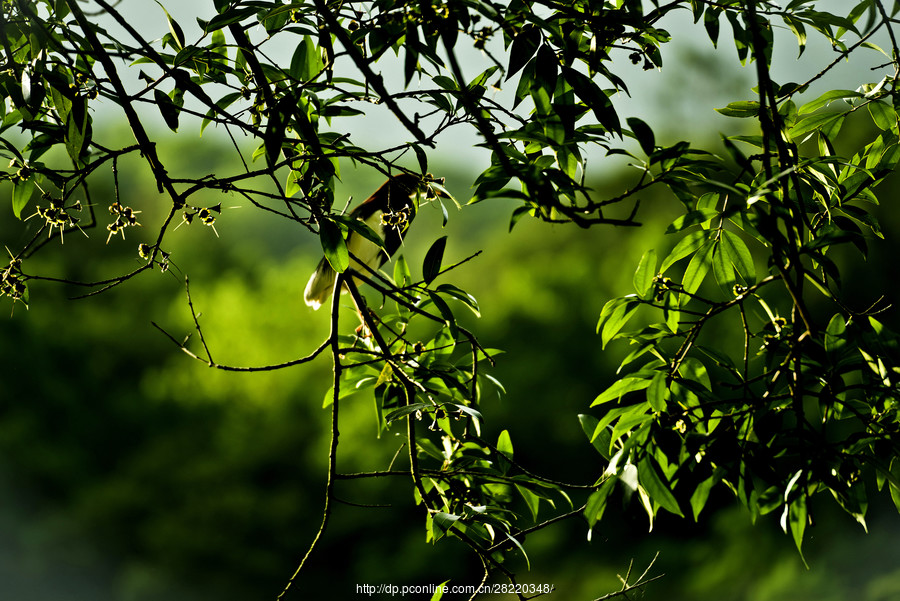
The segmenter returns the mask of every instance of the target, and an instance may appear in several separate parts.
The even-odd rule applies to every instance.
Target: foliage
[[[440,203],[441,181],[427,174],[430,154],[454,127],[471,125],[492,155],[474,185],[474,203],[503,197],[517,200],[510,227],[526,216],[580,226],[637,225],[639,201],[651,188],[669,190],[685,209],[666,231],[679,239],[671,250],[648,250],[636,265],[633,294],[608,301],[599,318],[600,346],[621,338],[633,344],[616,381],[595,398],[598,413],[579,416],[582,426],[607,467],[578,485],[537,474],[518,460],[510,431],[486,438],[480,400],[501,385],[485,372],[498,351],[483,347],[457,313],[481,314],[478,302],[446,275],[475,257],[448,261],[448,238],[436,236],[415,277],[408,258],[397,258],[392,272],[341,273],[357,306],[365,307],[357,282],[365,283],[383,302],[362,314],[364,335],[344,335],[338,294],[331,305],[330,334],[306,355],[268,366],[242,367],[215,362],[188,287],[196,344],[167,335],[192,357],[224,371],[273,371],[330,355],[334,381],[324,400],[332,419],[324,518],[307,558],[328,530],[336,479],[406,477],[423,512],[428,539],[460,538],[491,572],[517,582],[507,558],[524,553],[524,535],[581,515],[593,529],[615,490],[634,493],[653,521],[660,507],[675,515],[700,515],[714,487],[727,487],[756,516],[779,511],[783,527],[801,548],[813,494],[829,490],[843,509],[865,525],[868,491],[886,489],[900,508],[897,385],[898,339],[875,317],[887,304],[856,310],[844,303],[840,275],[853,267],[846,248],[866,256],[869,236],[879,236],[876,187],[900,161],[900,140],[895,93],[900,57],[888,8],[879,0],[862,0],[843,15],[816,9],[815,1],[795,0],[784,7],[756,0],[644,2],[637,0],[589,2],[386,1],[365,3],[216,0],[191,29],[162,9],[169,31],[153,42],[106,0],[94,0],[107,29],[74,0],[10,1],[0,11],[4,58],[1,154],[11,162],[12,208],[29,240],[11,250],[1,292],[27,305],[30,281],[61,281],[94,295],[146,272],[175,265],[168,241],[178,224],[215,226],[225,203],[207,201],[212,193],[236,197],[317,237],[332,264],[348,270],[347,233],[371,234],[335,207],[335,186],[343,165],[360,165],[385,173],[420,172],[423,184],[418,203]],[[683,142],[661,146],[650,124],[620,114],[629,68],[663,68],[664,19],[676,10],[689,10],[717,45],[722,24],[729,24],[739,61],[756,67],[756,96],[720,108],[721,114],[753,122],[752,132],[723,138],[724,157]],[[125,273],[88,278],[31,271],[39,253],[61,252],[64,234],[101,224],[94,204],[109,204],[105,241],[153,226],[152,236],[137,246],[142,265]],[[351,393],[373,398],[380,432],[403,432],[407,467],[352,475],[338,471],[340,406]],[[223,129],[235,145],[229,172],[175,176],[180,167],[162,162],[149,108],[173,131]],[[771,75],[777,26],[793,31],[802,55],[811,31],[833,45],[835,57],[801,83],[776,83]],[[638,175],[622,192],[603,199],[587,186],[593,149],[629,159]],[[881,80],[803,97],[842,60],[858,60],[862,52],[882,53]],[[140,154],[152,174],[165,207],[135,207],[119,192],[118,162]],[[396,119],[400,141],[362,146],[345,124],[362,117]],[[95,131],[92,110],[115,111],[131,128],[135,143],[117,147]],[[859,147],[839,153],[842,125],[867,112],[878,132]],[[459,54],[470,46],[485,52],[489,65],[475,76],[465,74]],[[95,203],[89,184],[104,170],[114,175],[113,195]],[[403,90],[375,69],[395,62],[402,73]],[[284,38],[294,49],[284,61],[268,50]],[[737,356],[719,337],[743,339]],[[139,70],[136,82],[125,76],[124,66]],[[250,151],[238,144],[240,136],[254,141]],[[511,97],[488,92],[508,87]]]

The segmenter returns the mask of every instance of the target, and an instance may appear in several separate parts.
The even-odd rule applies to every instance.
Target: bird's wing
[[[360,262],[375,270],[379,267],[389,258],[387,250],[377,245],[358,233],[351,231],[348,237],[348,250],[356,260],[351,260],[351,267],[361,273],[366,274],[367,270],[358,266]],[[376,211],[362,221],[384,240],[387,232],[382,219],[382,211]]]

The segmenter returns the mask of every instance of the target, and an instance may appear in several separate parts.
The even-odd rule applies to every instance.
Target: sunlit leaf
[[[760,109],[760,105],[758,101],[739,101],[728,104],[726,107],[715,109],[719,113],[729,117],[744,118],[756,117],[758,114]]]
[[[326,258],[334,270],[339,273],[346,271],[349,266],[349,253],[342,229],[334,222],[328,219],[323,219],[320,223],[320,240]]]
[[[646,378],[627,377],[618,380],[614,383],[602,393],[595,398],[591,406],[595,406],[615,400],[619,400],[626,394],[648,388],[653,380]]]
[[[670,266],[693,253],[704,245],[709,235],[707,231],[699,230],[688,234],[678,242],[668,256],[664,259],[659,271],[664,274]]]
[[[598,321],[597,330],[601,337],[601,344],[603,349],[612,340],[627,323],[641,305],[635,300],[630,300],[626,297],[625,299],[613,299],[606,304],[601,312],[600,318]]]
[[[394,264],[393,279],[398,286],[404,287],[408,285],[412,282],[412,278],[408,263],[403,255],[395,257]]]
[[[712,254],[714,247],[713,241],[707,241],[705,245],[698,250],[694,255],[688,265],[683,276],[682,285],[686,293],[691,294],[696,293],[706,276],[712,265]]]
[[[639,296],[643,297],[649,291],[653,284],[656,274],[656,269],[657,259],[655,249],[650,249],[643,254],[633,277],[633,285]]]
[[[755,266],[752,255],[747,246],[738,235],[724,229],[720,243],[722,251],[737,271],[749,285],[756,282],[756,273]]]
[[[32,197],[35,187],[35,183],[33,177],[28,177],[27,179],[18,181],[13,185],[12,196],[12,207],[14,215],[20,220],[22,217],[22,211]]]
[[[654,411],[661,412],[666,410],[666,403],[669,395],[668,384],[668,377],[667,373],[660,371],[655,374],[647,390],[647,399],[651,407]]]

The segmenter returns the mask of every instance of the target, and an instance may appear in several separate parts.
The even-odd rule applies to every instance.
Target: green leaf
[[[306,42],[312,39],[308,36],[304,36],[296,47],[292,57],[288,73],[292,78],[301,82],[306,82],[309,78],[308,58],[309,48]]]
[[[385,362],[384,366],[378,376],[373,386],[375,389],[386,383],[390,382],[393,377],[394,372],[391,363]]]
[[[540,497],[530,490],[521,485],[517,484],[515,486],[525,502],[525,503],[528,508],[533,520],[537,521],[539,509]]]
[[[21,213],[32,197],[35,186],[34,178],[30,177],[24,180],[16,182],[13,187],[12,196],[12,208],[16,218],[21,219]]]
[[[640,403],[640,404],[629,407],[629,411],[621,416],[613,427],[612,433],[610,437],[614,445],[617,440],[628,434],[633,435],[645,425],[653,421],[654,417],[649,412],[650,407],[648,403]]]
[[[404,256],[400,255],[395,258],[393,276],[394,281],[398,286],[403,287],[407,286],[412,282],[412,278],[408,263]]]
[[[426,284],[430,283],[438,276],[440,272],[447,239],[447,236],[442,236],[433,243],[427,252],[423,264],[423,279]]]
[[[460,516],[444,512],[438,512],[433,515],[432,520],[432,534],[435,539],[439,539],[447,533],[460,518]]]
[[[666,325],[673,333],[677,333],[680,323],[681,312],[680,311],[680,303],[681,295],[675,294],[667,294],[665,298],[665,303],[663,311]]]
[[[593,492],[589,497],[584,510],[584,515],[589,527],[589,537],[591,528],[601,519],[607,505],[607,499],[614,489],[617,480],[614,478],[608,478],[600,487],[598,490]]]
[[[707,223],[712,219],[719,215],[719,211],[713,208],[704,208],[691,211],[675,219],[667,228],[666,233],[674,233],[682,230],[694,225]]]
[[[846,329],[845,320],[841,314],[835,314],[829,322],[825,333],[824,346],[826,351],[834,360],[834,355],[842,348],[846,345],[845,333]]]
[[[413,403],[392,411],[385,416],[385,422],[390,423],[398,419],[419,411],[426,410],[435,408],[432,404],[424,403]]]
[[[660,268],[660,273],[664,273],[671,265],[693,253],[704,245],[709,235],[707,231],[701,230],[692,232],[679,241],[663,262]]]
[[[51,99],[59,117],[62,122],[66,122],[70,110],[72,105],[72,96],[68,78],[66,74],[56,71],[49,71],[46,76],[46,81],[50,85]]]
[[[653,285],[656,275],[656,271],[657,257],[655,249],[650,249],[643,254],[633,277],[633,284],[635,289],[639,296],[644,297]]]
[[[798,57],[802,55],[806,47],[807,37],[806,31],[802,21],[789,13],[785,13],[782,18],[794,34],[797,39],[799,48]]]
[[[705,506],[712,489],[718,480],[717,476],[714,474],[699,484],[692,495],[690,501],[694,519],[697,521],[700,513]]]
[[[808,522],[808,514],[805,494],[800,494],[793,502],[785,504],[782,519],[782,526],[786,532],[789,530],[791,534],[802,560],[806,564],[802,551],[803,536]]]
[[[522,543],[513,536],[509,534],[509,532],[504,531],[503,533],[509,541],[515,545],[524,558],[526,563],[526,568],[529,572],[531,570],[530,561],[524,547],[523,547]]]
[[[618,298],[607,302],[601,312],[601,315],[598,321],[597,330],[601,336],[601,347],[604,348],[626,324],[640,306],[639,302],[633,299],[633,295],[629,295],[628,297]]]
[[[185,37],[181,27],[179,25],[171,16],[162,4],[157,0],[157,4],[164,10],[168,24],[169,29],[172,36],[176,43],[179,50],[185,47]]]
[[[333,221],[327,218],[320,221],[320,239],[325,256],[329,263],[336,272],[342,273],[348,269],[349,265],[349,253],[342,228]]]
[[[651,499],[657,503],[663,508],[672,513],[679,516],[684,517],[676,499],[672,493],[670,487],[661,478],[651,460],[645,457],[638,465],[638,477],[641,484],[647,492]]]
[[[451,335],[455,338],[458,331],[455,317],[446,301],[442,298],[436,292],[429,290],[428,293],[430,301],[434,304],[447,326],[449,326]]]
[[[800,119],[788,132],[789,136],[794,140],[799,142],[803,138],[809,134],[818,131],[829,138],[833,138],[838,133],[847,113],[817,113]]]
[[[440,87],[446,90],[451,91],[458,91],[458,86],[455,80],[449,77],[442,75],[438,75],[434,77],[433,76],[432,81]]]
[[[297,171],[291,170],[288,171],[284,189],[285,196],[289,198],[292,197],[302,190],[298,182],[303,178],[302,174]]]
[[[480,317],[480,309],[477,301],[473,296],[461,289],[450,284],[442,284],[435,289],[441,293],[452,297],[458,300],[467,306],[476,316]]]
[[[699,383],[708,390],[712,391],[712,384],[706,368],[701,361],[693,357],[688,357],[683,361],[679,367],[679,372],[682,377],[688,380]]]
[[[599,420],[591,415],[585,414],[579,414],[578,418],[581,426],[588,439],[592,445],[606,460],[610,460],[610,450],[611,436],[609,428],[599,428]]]
[[[625,377],[617,381],[595,398],[591,405],[593,407],[613,400],[618,401],[626,394],[648,388],[651,383],[651,379],[636,377]]]
[[[894,457],[891,462],[890,467],[890,473],[892,477],[889,480],[890,495],[899,513],[900,511],[900,458]]]
[[[214,105],[223,111],[241,97],[240,92],[233,92],[222,96]],[[214,117],[218,114],[215,109],[211,108],[206,114],[201,123],[200,131],[201,135],[212,119]],[[217,33],[221,33],[218,30]]]
[[[662,371],[658,371],[654,376],[647,390],[647,399],[652,409],[657,412],[663,412],[666,408],[666,403],[669,397],[668,380],[667,374]]]
[[[896,112],[893,107],[886,103],[881,101],[876,101],[868,104],[868,108],[869,112],[872,117],[875,124],[880,130],[887,131],[896,127],[898,118]]]
[[[556,89],[559,70],[559,62],[554,51],[551,46],[545,43],[540,45],[535,56],[534,84],[546,90],[549,95]]]
[[[719,19],[722,11],[711,5],[707,9],[703,17],[704,19],[704,26],[711,41],[714,47],[716,49],[720,30]],[[699,18],[697,11],[702,11],[702,5],[697,3],[695,7],[695,23]]]
[[[748,248],[741,238],[737,234],[723,229],[720,244],[725,255],[739,273],[748,284],[752,284],[756,282],[756,273],[753,258]]]
[[[720,244],[716,244],[712,256],[712,266],[714,274],[719,285],[725,293],[732,294],[736,280],[733,266],[726,256],[726,254],[722,249]]]
[[[498,450],[501,453],[509,459],[512,460],[513,456],[513,448],[510,436],[508,430],[504,429],[498,437],[496,446]]]
[[[707,241],[705,245],[699,250],[694,255],[685,271],[682,282],[685,293],[692,294],[696,293],[706,276],[712,264],[712,252],[715,244],[711,241]]]
[[[721,114],[729,117],[744,118],[756,117],[759,113],[760,105],[758,101],[741,101],[728,104],[726,107],[714,109]]]
[[[805,104],[800,107],[798,112],[802,115],[814,112],[826,106],[839,99],[856,98],[860,98],[864,95],[859,92],[851,90],[831,90],[821,95],[816,99]]]

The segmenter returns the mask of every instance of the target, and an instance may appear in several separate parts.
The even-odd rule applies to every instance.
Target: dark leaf
[[[428,164],[426,152],[417,144],[412,144],[411,147],[415,153],[418,164],[420,168],[421,173],[427,173],[428,169]]]
[[[162,116],[169,128],[173,131],[177,131],[179,122],[180,109],[167,94],[156,87],[154,90],[154,98]]]
[[[264,136],[264,141],[266,161],[269,166],[275,165],[278,161],[280,157],[284,140],[286,125],[287,125],[285,116],[281,109],[283,105],[283,101],[278,106],[272,109],[268,119]]]
[[[621,134],[621,128],[618,116],[607,94],[592,80],[585,75],[567,66],[562,66],[562,75],[572,87],[576,94],[593,112],[599,123],[612,133]]]
[[[530,24],[526,24],[514,38],[509,52],[510,56],[509,64],[507,72],[507,80],[524,67],[535,54],[541,41],[540,29],[535,27]]]
[[[427,285],[437,277],[440,272],[447,239],[447,236],[442,236],[434,242],[427,252],[423,264],[423,279]]]
[[[640,462],[638,469],[638,476],[640,481],[652,500],[658,503],[661,507],[674,514],[679,516],[684,517],[682,512],[668,484],[663,481],[650,459],[646,458]]]
[[[655,150],[655,136],[653,130],[643,121],[635,117],[631,117],[626,120],[631,130],[644,152],[649,155]]]

